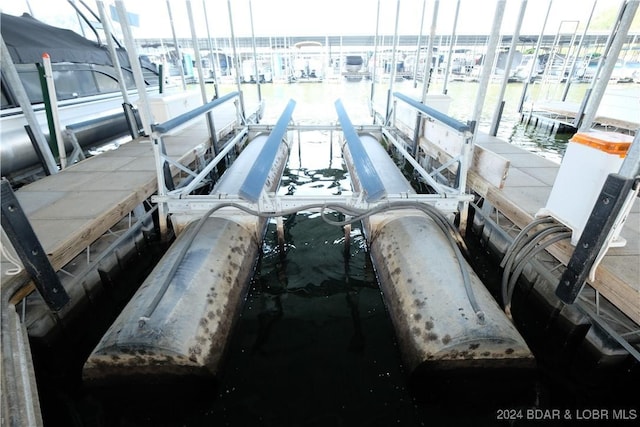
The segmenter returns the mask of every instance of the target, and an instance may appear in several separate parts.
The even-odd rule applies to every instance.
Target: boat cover
[[[55,27],[42,22],[25,13],[21,17],[2,13],[0,27],[2,36],[12,59],[15,64],[29,64],[42,62],[42,53],[48,53],[53,63],[61,62],[82,63],[87,63],[99,65],[113,65],[106,45],[102,46],[70,30]],[[119,60],[122,67],[129,67],[129,61],[124,49],[118,49]]]

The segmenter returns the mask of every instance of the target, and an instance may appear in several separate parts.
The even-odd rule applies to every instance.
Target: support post
[[[171,9],[170,0],[166,0],[167,11],[168,13],[174,46],[176,51],[177,59],[180,72],[182,87],[184,92],[187,88],[186,81],[184,73],[183,58],[177,38],[174,24],[172,11]]]
[[[527,5],[527,0],[521,0],[521,5],[515,29],[513,35],[507,60],[505,67],[503,79],[501,86],[497,104],[494,113],[489,134],[496,137],[505,103],[504,98],[515,53],[519,36]]]
[[[214,100],[220,97],[217,77],[216,64],[218,61],[218,57],[217,50],[212,45],[211,37],[210,33],[208,17],[207,9],[206,0],[203,0],[202,5],[204,13],[205,23],[207,30],[207,37],[211,58],[212,70],[211,68],[214,87]]]
[[[66,149],[60,127],[60,121],[58,109],[58,104],[52,68],[51,59],[48,53],[43,53],[42,57],[44,70],[45,88],[48,94],[48,108],[50,111],[50,119],[51,121],[49,125],[50,131],[50,137],[57,144],[61,170],[65,169],[67,165]]]
[[[526,98],[528,87],[531,82],[533,75],[537,68],[539,52],[541,47],[543,36],[544,38],[544,33],[550,12],[553,0],[549,0],[549,1],[544,21],[537,41],[535,50],[533,56],[532,65],[529,71],[526,79],[518,106],[518,112],[522,113],[523,109],[524,102]]]
[[[432,70],[434,39],[435,41],[436,30],[438,17],[439,3],[440,0],[435,0],[433,8],[433,13],[429,39],[427,51],[427,58],[425,62],[425,66],[423,80],[422,103],[425,104],[430,83]]]
[[[416,58],[414,64],[414,68],[413,72],[414,72],[413,78],[414,84],[413,83],[414,88],[417,88],[417,77],[418,67],[420,60],[420,54],[423,31],[425,14],[426,8],[426,0],[423,0],[419,34],[417,44]]]
[[[445,71],[443,87],[442,93],[446,95],[448,82],[453,53],[456,41],[456,33],[458,21],[460,5],[460,0],[457,0],[454,19],[452,31],[449,48],[449,54],[447,59],[447,63]]]
[[[604,52],[600,66],[601,71],[594,79],[595,83],[581,123],[578,123],[580,133],[590,129],[614,68],[622,47],[626,40],[629,29],[632,23],[639,5],[640,0],[629,0],[622,5],[618,19],[612,31],[612,42],[608,49]]]
[[[255,38],[253,16],[252,6],[252,2],[253,1],[249,0],[249,6],[250,22],[251,30],[252,48],[254,59],[254,72],[257,90],[258,97],[258,101],[261,102],[262,100],[261,87],[259,71],[257,62],[258,60],[256,48],[256,42]]]
[[[277,218],[276,216],[276,221],[277,237],[278,245],[281,255],[283,255],[284,257],[285,251],[285,244],[284,229],[283,218],[282,216],[278,216]]]
[[[43,166],[45,170],[50,174],[54,174],[58,172],[57,165],[54,157],[39,124],[32,107],[30,101],[21,81],[6,45],[2,36],[0,34],[0,54],[2,73],[8,86],[11,87],[22,110],[33,135],[33,139],[44,159]]]
[[[61,283],[37,237],[18,201],[7,179],[1,179],[1,213],[2,227],[27,271],[33,280],[36,288],[49,308],[53,311],[59,311],[68,303],[70,298]]]
[[[234,29],[232,11],[231,0],[227,0],[228,10],[228,14],[230,25],[230,32],[232,49],[234,58],[233,60],[235,69],[237,90],[238,90],[241,110],[242,114],[243,121],[246,121],[246,111],[245,107],[243,94],[241,88],[240,75],[241,69],[240,59],[237,52],[236,43],[235,33]]]
[[[393,91],[394,81],[396,77],[397,69],[396,59],[398,40],[398,32],[400,9],[400,0],[397,0],[395,21],[392,53],[391,66],[389,81],[389,86],[387,102],[385,118],[386,122],[388,122],[390,118],[392,99],[392,95]]]
[[[134,140],[139,136],[139,129],[133,111],[133,107],[130,101],[127,88],[112,34],[112,29],[110,20],[106,12],[103,0],[97,0],[96,3],[106,38],[109,52],[120,90],[123,97],[123,107],[125,116],[130,130],[130,134]],[[161,75],[160,88],[161,86],[160,92],[162,92],[162,77]]]
[[[199,74],[199,85],[201,92],[202,104],[207,104],[208,100],[204,78],[204,72],[201,59],[199,42],[196,33],[191,4],[191,0],[187,0],[186,4],[192,39],[192,42],[194,46],[194,52],[196,63],[196,67]],[[206,121],[212,146],[217,148],[218,142],[217,133],[215,127],[212,113],[210,111],[206,113]]]
[[[344,254],[345,260],[349,261],[350,255],[351,233],[352,227],[350,223],[349,223],[344,226],[344,238],[345,236],[344,245]],[[345,220],[351,219],[350,218],[350,216],[345,215]]]
[[[371,86],[370,99],[371,105],[375,105],[374,99],[375,93],[376,75],[376,71],[378,64],[378,49],[380,10],[380,0],[377,1],[376,25],[374,45],[373,62],[373,70],[371,78]],[[375,125],[375,114],[373,114],[373,122]],[[340,62],[342,68],[342,57],[341,55]],[[375,107],[373,110],[375,111]]]
[[[579,42],[576,53],[570,69],[566,80],[565,85],[561,99],[562,102],[566,101],[576,67],[577,61],[580,56],[584,42],[586,38],[595,9],[597,4],[597,0],[594,0],[589,17],[586,24]]]
[[[503,18],[506,5],[506,0],[497,0],[493,24],[490,36],[488,42],[487,51],[482,64],[482,72],[478,87],[479,87],[472,115],[471,120],[477,123],[480,123],[481,116],[493,68],[493,64],[495,60],[501,25]]]

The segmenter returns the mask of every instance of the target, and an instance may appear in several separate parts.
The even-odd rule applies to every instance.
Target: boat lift
[[[404,230],[416,246],[408,249],[404,240],[401,247],[423,259],[432,259],[431,264],[442,276],[429,286],[439,294],[440,282],[450,280],[449,271],[455,276],[449,289],[458,311],[443,306],[446,316],[439,316],[442,325],[434,327],[444,336],[441,344],[430,345],[428,341],[438,340],[431,325],[424,326],[425,339],[415,342],[417,328],[404,328],[405,324],[416,320],[409,310],[397,307],[396,328],[415,335],[401,344],[413,371],[465,366],[472,367],[474,359],[484,359],[493,367],[529,368],[533,359],[527,345],[466,264],[460,247],[466,247],[449,214],[459,215],[459,227],[464,233],[468,206],[475,197],[466,190],[467,172],[472,162],[475,125],[462,123],[408,96],[390,89],[385,114],[372,111],[374,125],[353,125],[341,101],[335,101],[338,124],[314,125],[296,124],[292,119],[296,103],[290,100],[274,126],[238,120],[235,135],[205,164],[194,162],[195,166],[186,167],[171,161],[166,154],[163,138],[232,99],[242,100],[241,91],[231,93],[162,123],[152,125],[150,134],[155,154],[158,192],[151,200],[158,205],[161,234],[168,235],[167,217],[170,217],[177,238],[165,256],[99,343],[83,368],[85,378],[100,381],[107,377],[139,373],[215,375],[241,296],[246,290],[249,268],[257,258],[266,220],[305,211],[319,211],[326,221],[346,227],[353,222],[363,221],[368,232],[380,235],[373,242],[386,248],[400,243],[392,237]],[[334,131],[343,133],[342,153],[350,173],[353,191],[348,195],[303,196],[277,194],[279,184],[294,138],[290,134],[317,130],[328,131],[331,144]],[[417,194],[390,158],[384,145],[399,152],[428,186],[427,194]],[[421,144],[424,139],[444,144],[450,159],[439,164],[428,159]],[[419,273],[409,267],[420,265],[398,250],[399,255],[407,265],[403,283],[418,283]],[[212,177],[212,172],[236,149],[242,152],[219,179]],[[470,334],[482,342],[482,353],[461,357],[460,345],[467,349]],[[398,111],[405,117],[407,108],[414,128],[407,134],[399,130]],[[335,222],[324,217],[326,210],[345,214],[345,221]],[[171,166],[187,174],[181,182],[173,183]],[[177,355],[169,364],[156,364],[167,354]],[[382,256],[377,262],[386,265],[384,249],[373,250]],[[394,281],[387,281],[388,292],[396,292]],[[244,109],[236,103],[237,114],[242,117]],[[410,288],[402,288],[400,294],[412,293]],[[468,310],[471,316],[461,316],[460,310]],[[190,307],[176,315],[179,306]],[[418,233],[426,233],[427,239],[416,237]],[[436,300],[423,293],[420,298]],[[189,274],[175,274],[182,268]],[[446,259],[447,268],[439,268]],[[144,354],[136,352],[145,347]]]
[[[313,206],[323,210],[330,204],[352,210],[356,209],[363,214],[384,205],[391,207],[394,201],[399,200],[430,204],[447,213],[460,212],[460,228],[464,233],[468,204],[474,197],[466,192],[467,171],[472,161],[475,123],[464,124],[425,105],[427,84],[420,102],[400,93],[392,93],[392,79],[384,118],[380,124],[376,125],[376,114],[373,110],[374,125],[353,126],[340,102],[335,105],[340,124],[314,125],[299,125],[289,119],[285,124],[279,121],[276,127],[239,120],[244,117],[243,97],[241,90],[217,99],[193,110],[160,124],[153,125],[151,135],[154,145],[158,183],[158,193],[151,200],[159,204],[160,228],[163,235],[167,233],[166,214],[171,215],[176,230],[209,211],[214,210],[223,204],[261,215],[277,217]],[[210,183],[209,175],[227,155],[233,149],[247,142],[249,136],[258,132],[271,132],[274,139],[284,140],[289,131],[329,130],[332,140],[334,131],[342,131],[350,146],[358,142],[358,133],[373,133],[379,138],[390,142],[414,168],[417,173],[431,188],[430,194],[381,194],[372,187],[348,197],[340,196],[313,198],[302,196],[280,196],[261,192],[263,183],[268,177],[264,175],[250,177],[256,182],[248,182],[244,188],[245,193],[213,196],[194,194],[195,190]],[[170,161],[165,153],[162,138],[170,132],[205,114],[232,98],[237,98],[236,105],[239,117],[238,123],[245,123],[244,127],[237,129],[235,137],[224,146],[200,171],[188,170],[182,165],[173,164],[189,175],[188,179],[174,188],[168,173]],[[453,141],[455,146],[451,161],[429,172],[415,158],[418,140],[421,136],[419,130],[428,122],[447,135],[447,139]],[[395,130],[398,100],[417,113],[413,122],[415,139],[412,144],[405,142]],[[453,169],[455,174],[453,185],[434,178],[444,169]],[[281,118],[292,116],[293,106],[289,105]],[[233,41],[233,22],[229,3],[229,14]],[[124,8],[119,0],[120,12],[124,16]],[[209,125],[213,127],[212,120],[208,118]],[[373,172],[369,179],[375,180]],[[396,15],[400,5],[398,1]]]
[[[179,231],[187,224],[207,213],[218,209],[231,207],[260,216],[278,217],[307,209],[330,209],[356,211],[361,215],[384,208],[392,209],[395,201],[427,203],[446,213],[461,212],[461,229],[466,219],[466,206],[474,197],[466,192],[466,171],[470,163],[472,134],[469,126],[455,120],[400,93],[394,93],[396,103],[400,101],[417,110],[428,120],[451,132],[451,138],[460,138],[461,151],[452,161],[434,171],[428,171],[409,154],[409,143],[402,141],[399,135],[393,130],[395,123],[388,125],[353,125],[340,101],[335,102],[340,124],[312,125],[300,125],[290,120],[295,103],[291,101],[275,126],[263,124],[247,124],[236,131],[236,135],[200,171],[190,170],[181,165],[172,164],[183,170],[189,177],[175,187],[166,177],[169,160],[163,152],[163,136],[197,118],[211,109],[238,96],[234,92],[163,123],[153,126],[152,138],[159,153],[156,165],[159,187],[157,195],[152,197],[152,201],[160,205],[159,211],[161,219],[169,213],[175,229]],[[248,136],[257,133],[268,132],[275,145],[283,140],[290,141],[287,136],[290,132],[315,131],[320,130],[332,133],[342,131],[350,147],[359,143],[358,133],[373,134],[390,142],[412,165],[420,176],[434,191],[429,194],[383,194],[380,189],[379,178],[371,166],[363,156],[357,160],[368,173],[364,191],[347,196],[282,196],[262,191],[265,181],[277,178],[268,176],[269,155],[255,164],[252,171],[238,194],[222,194],[210,195],[194,194],[195,190],[210,184],[210,174],[231,151],[247,142]],[[458,164],[455,184],[449,185],[439,182],[434,177],[443,168],[450,167],[453,163]]]
[[[413,159],[412,164],[431,185],[431,194],[416,194],[379,141],[384,138],[410,159],[410,155],[393,129],[386,125],[353,126],[340,99],[335,102],[339,125],[298,125],[291,120],[297,102],[290,99],[275,125],[244,124],[217,155],[197,172],[173,163],[188,175],[175,186],[166,178],[169,161],[164,152],[163,136],[197,118],[219,105],[237,97],[237,93],[232,93],[154,127],[152,135],[157,155],[158,194],[151,199],[158,204],[161,217],[170,214],[176,240],[98,344],[83,368],[84,379],[97,382],[131,376],[158,376],[193,375],[212,378],[218,375],[220,361],[261,245],[267,220],[306,211],[319,211],[326,221],[349,230],[348,225],[362,220],[374,252],[382,256],[373,261],[390,273],[389,265],[402,266],[403,275],[390,274],[405,284],[413,283],[421,288],[413,293],[410,287],[396,286],[396,282],[383,279],[388,294],[416,295],[405,299],[408,304],[419,298],[437,301],[429,292],[440,294],[441,281],[450,281],[446,291],[458,309],[445,304],[433,324],[423,327],[426,340],[417,338],[416,329],[404,327],[417,321],[413,312],[397,305],[392,297],[394,323],[400,334],[413,336],[400,342],[402,350],[410,362],[409,369],[418,375],[445,367],[473,367],[478,359],[492,368],[510,367],[527,370],[532,366],[533,358],[525,342],[466,263],[463,253],[466,248],[459,233],[446,215],[458,212],[474,198],[465,189],[468,150],[473,136],[468,127],[397,92],[393,97],[417,109],[429,119],[446,129],[454,140],[457,134],[463,141],[461,152],[451,164],[458,163],[455,184],[440,183]],[[288,136],[296,130],[340,132],[344,133],[343,156],[351,177],[353,191],[348,195],[303,196],[276,194],[294,140]],[[243,145],[242,151],[221,177],[214,182],[209,175],[233,149]],[[425,268],[417,259],[427,260],[434,272],[428,285],[417,278]],[[400,259],[389,264],[383,248],[398,246],[402,240],[402,249],[393,251]],[[347,218],[338,222],[324,217],[326,210],[342,213]],[[473,349],[482,346],[482,351],[462,357],[463,351],[473,344]],[[434,330],[445,338],[437,341]],[[469,310],[469,316],[461,314],[461,310]]]

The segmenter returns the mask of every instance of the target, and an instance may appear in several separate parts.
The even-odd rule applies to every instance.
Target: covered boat
[[[6,50],[3,62],[10,59],[15,66],[20,81],[33,107],[34,112],[44,134],[49,134],[43,96],[37,64],[42,63],[44,53],[48,54],[51,60],[61,127],[93,121],[92,125],[83,127],[76,136],[80,145],[84,147],[98,145],[129,133],[129,127],[122,107],[123,99],[113,61],[103,40],[93,41],[80,35],[73,31],[46,24],[27,14],[16,16],[2,13],[0,26]],[[39,166],[39,159],[24,128],[28,124],[20,105],[16,90],[3,72],[1,84],[2,102],[0,120],[2,132],[2,144],[0,148],[0,161],[2,177],[16,175]],[[130,63],[126,51],[121,47],[116,49],[125,85],[134,96],[135,85]],[[159,78],[156,66],[141,56],[141,63],[146,83],[150,88],[158,86]],[[68,153],[72,148],[71,141],[65,141]]]

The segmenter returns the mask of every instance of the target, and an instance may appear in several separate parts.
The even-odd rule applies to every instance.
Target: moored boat
[[[84,149],[113,141],[131,133],[131,126],[136,127],[135,123],[130,126],[123,110],[123,98],[118,81],[118,76],[107,47],[69,30],[48,25],[28,15],[16,16],[3,13],[1,17],[2,37],[7,48],[3,55],[15,65],[19,80],[22,84],[43,134],[48,137],[50,130],[37,64],[42,64],[45,52],[50,57],[56,91],[59,126],[63,131],[67,125],[82,125],[82,131],[75,135],[77,143]],[[9,84],[11,82],[3,72],[2,81],[2,108],[0,117],[2,132],[2,144],[0,148],[1,175],[7,177],[28,175],[40,168],[40,160],[24,127],[29,124],[19,103],[28,101],[18,98],[18,89]],[[126,51],[118,47],[117,52],[122,74],[132,102],[137,100],[133,75]],[[140,61],[148,87],[158,89],[159,75],[155,65],[141,57]],[[67,136],[64,141],[67,152],[71,153],[74,147]]]

